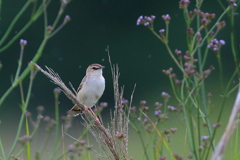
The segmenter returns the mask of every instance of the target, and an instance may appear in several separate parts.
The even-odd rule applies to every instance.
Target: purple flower
[[[188,0],[180,0],[179,4],[179,8],[182,9],[186,9],[190,3],[190,1]]]
[[[170,21],[171,17],[170,18],[169,14],[165,14],[167,15],[162,15],[162,18],[166,21]]]
[[[205,148],[203,146],[199,146],[199,151],[201,151]]]
[[[141,25],[141,24],[145,26],[151,26],[149,25],[153,23],[155,18],[157,17],[153,15],[149,16],[151,17],[145,16],[143,18],[142,14],[137,20],[136,25]]]
[[[167,70],[162,70],[164,74],[169,75],[167,76],[171,75],[171,74],[173,70],[174,69],[170,68]],[[165,93],[164,91],[162,94],[163,97],[163,93]]]
[[[194,9],[194,12],[195,14],[199,14],[201,11],[197,9]]]
[[[236,0],[227,0],[232,8],[237,6],[237,5],[236,2],[235,4]]]
[[[72,144],[71,143],[68,147],[68,151],[74,151],[76,149],[74,145]]]
[[[222,22],[218,22],[216,25],[218,26],[218,29],[222,29],[226,24],[225,21],[220,21]]]
[[[165,29],[162,29],[158,31],[161,33],[165,33]]]
[[[155,113],[155,116],[158,116],[162,113],[160,112],[162,111],[159,110],[155,111],[154,115]]]
[[[122,108],[122,106],[115,106],[114,108],[118,110]]]
[[[41,113],[44,111],[44,107],[40,105],[40,106],[37,107],[37,111]]]
[[[170,95],[168,93],[164,92],[162,92],[162,96],[165,100],[166,99],[170,98]]]
[[[217,39],[213,39],[212,41],[211,39],[210,45],[209,43],[208,48],[212,49],[215,53],[219,53],[218,52],[223,44],[224,45],[225,45],[225,41],[224,40],[220,40],[218,41]]]
[[[167,108],[171,111],[176,111],[177,109],[175,107],[171,106],[167,106]]]
[[[145,22],[144,25],[145,26],[149,26],[151,24],[149,22]]]
[[[20,45],[23,47],[27,45],[27,40],[21,39],[20,40]]]
[[[181,55],[181,51],[176,49],[175,48],[175,52],[177,55]]]
[[[162,104],[158,102],[155,102],[155,106],[160,107],[162,107]]]
[[[177,128],[172,128],[169,130],[173,133],[175,133],[177,130]]]
[[[194,33],[193,28],[187,28],[187,34],[192,36]]]
[[[204,27],[205,26],[209,23],[209,20],[208,19],[204,17],[204,18],[201,19],[201,23]]]
[[[52,26],[48,25],[50,26],[47,26],[47,31],[50,32],[53,30]]]
[[[146,105],[147,102],[145,100],[141,100],[143,101],[140,101],[141,106],[142,105]]]
[[[213,128],[218,128],[220,125],[220,123],[215,123],[217,124],[213,124]]]
[[[63,4],[67,4],[67,0],[61,0],[62,5]]]
[[[130,108],[130,112],[131,111],[135,112],[136,111],[136,107],[134,106]]]
[[[101,101],[100,106],[105,107],[109,106],[108,105],[108,103],[106,102],[102,102]]]
[[[54,91],[52,91],[56,94],[57,94],[61,93],[61,89],[58,87],[54,88]]]
[[[121,103],[124,104],[128,104],[128,100],[124,99],[122,99]]]
[[[137,25],[143,24],[143,16],[140,16],[137,20],[136,26]]]
[[[65,23],[71,20],[71,19],[69,15],[66,15],[64,19],[64,21]]]
[[[219,42],[221,45],[225,45],[225,41],[224,40],[220,40]]]
[[[205,141],[209,139],[211,137],[207,136],[202,136],[201,139],[203,141]]]
[[[201,41],[202,39],[201,33],[199,32],[198,31],[196,39],[197,41]]]

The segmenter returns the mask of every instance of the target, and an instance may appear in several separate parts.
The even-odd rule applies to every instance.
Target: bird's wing
[[[85,76],[82,80],[77,90],[77,93],[82,89],[83,85],[87,78],[87,76]]]

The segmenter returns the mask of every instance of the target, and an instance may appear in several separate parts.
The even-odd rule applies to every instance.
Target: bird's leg
[[[84,106],[84,112],[87,113],[88,112],[88,108],[85,104]]]
[[[92,114],[95,118],[95,123],[94,124],[98,126],[101,126],[102,125],[99,119],[96,115],[94,111],[90,108],[87,109],[92,113]],[[84,104],[84,106],[85,106],[85,105]]]
[[[101,126],[101,123],[99,119],[96,115],[92,109],[85,105],[84,104],[84,108],[83,113],[88,113],[94,116],[95,118],[95,120],[94,125],[99,126]]]

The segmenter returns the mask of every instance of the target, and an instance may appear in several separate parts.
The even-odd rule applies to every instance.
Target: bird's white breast
[[[104,91],[105,87],[105,80],[103,76],[89,76],[83,85],[81,89],[78,93],[78,96],[77,96],[83,103],[89,107],[90,107],[94,106],[102,95]]]

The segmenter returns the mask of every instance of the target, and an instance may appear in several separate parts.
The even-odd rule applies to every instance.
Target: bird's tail
[[[76,105],[75,104],[69,112],[68,111],[68,116],[77,116],[82,113],[82,109]]]

